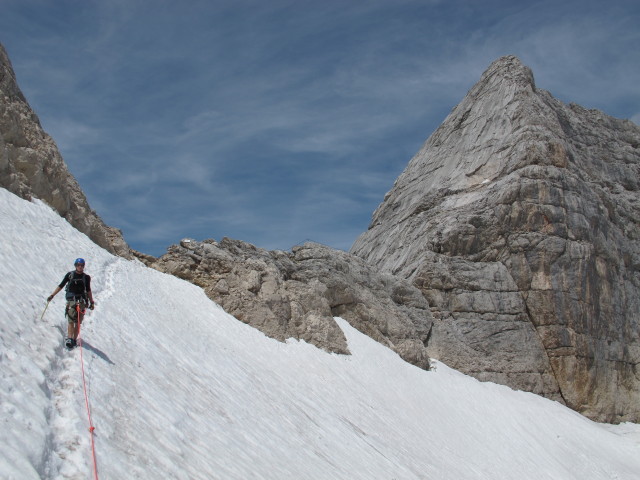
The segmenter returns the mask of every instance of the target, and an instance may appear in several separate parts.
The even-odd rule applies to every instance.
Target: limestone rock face
[[[382,270],[409,280],[426,296],[435,320],[427,351],[451,366],[475,376],[555,398],[591,418],[602,421],[640,421],[640,127],[627,120],[621,120],[572,104],[566,105],[535,86],[532,72],[512,55],[496,60],[414,157],[375,212],[368,230],[357,239],[351,251]]]
[[[106,226],[100,218],[89,206],[85,196],[75,179],[68,170],[54,142],[49,135],[44,132],[36,115],[32,110],[18,86],[11,64],[4,48],[0,44],[0,186],[25,199],[38,198],[48,204],[77,229],[91,238],[95,243],[116,254],[129,257],[129,249],[119,230]]]
[[[331,352],[349,353],[343,333],[334,321],[333,316],[341,316],[357,329],[394,350],[406,360],[422,368],[428,368],[429,364],[425,346],[432,323],[432,318],[427,301],[418,289],[405,280],[383,273],[378,273],[358,257],[319,244],[309,243],[296,247],[290,252],[264,250],[244,242],[225,238],[221,241],[207,240],[200,242],[188,239],[169,248],[167,253],[158,259],[140,257],[142,261],[159,270],[182,278],[202,287],[207,295],[238,319],[259,329],[269,336],[283,341],[289,338],[301,339]]]

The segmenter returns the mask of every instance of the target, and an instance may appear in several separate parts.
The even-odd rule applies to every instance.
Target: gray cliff
[[[427,352],[455,368],[479,378],[534,392],[560,401],[591,418],[602,421],[640,421],[640,127],[629,121],[612,118],[598,111],[562,103],[535,86],[532,72],[513,55],[496,60],[414,157],[374,213],[369,229],[358,238],[350,251],[377,268],[410,281],[428,300],[434,321]]]
[[[130,256],[129,249],[119,230],[107,226],[90,207],[85,196],[76,180],[68,170],[53,140],[42,128],[38,118],[32,110],[17,84],[14,72],[4,47],[0,43],[0,186],[25,199],[37,198],[47,203],[78,230],[84,233],[97,244],[113,253],[124,256]]]

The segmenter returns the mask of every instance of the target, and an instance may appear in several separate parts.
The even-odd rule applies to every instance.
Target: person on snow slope
[[[79,258],[74,261],[75,270],[68,272],[55,290],[47,299],[48,303],[66,286],[66,301],[65,314],[68,324],[67,337],[65,341],[65,346],[70,349],[75,347],[79,331],[87,306],[92,310],[96,307],[93,298],[91,288],[91,278],[89,274],[84,273],[85,259]]]

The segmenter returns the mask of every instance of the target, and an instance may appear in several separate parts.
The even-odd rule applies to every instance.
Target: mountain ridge
[[[18,88],[7,56],[0,44],[0,185],[25,198],[38,197],[54,207],[66,220],[106,249],[202,286],[207,295],[240,320],[277,339],[299,338],[331,352],[348,353],[346,342],[333,317],[341,316],[357,329],[387,346],[411,363],[428,370],[430,356],[472,376],[552,398],[600,422],[640,421],[640,352],[638,324],[634,316],[640,312],[640,202],[638,197],[640,170],[640,130],[635,124],[572,104],[566,105],[535,85],[533,72],[512,55],[496,59],[416,154],[373,214],[369,229],[357,239],[350,254],[312,243],[294,247],[291,252],[267,251],[238,240],[183,240],[158,259],[129,249],[118,230],[106,226],[90,208],[80,188]]]

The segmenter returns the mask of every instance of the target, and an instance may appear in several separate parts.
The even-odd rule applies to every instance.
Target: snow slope
[[[44,204],[26,202],[0,188],[0,263],[2,270],[0,296],[0,479],[93,479],[90,433],[82,385],[80,348],[68,353],[62,346],[64,324],[62,292],[52,302],[40,320],[47,298],[78,256],[86,258],[97,307],[88,314],[82,331],[84,364],[93,423],[98,474],[100,479],[456,479],[640,479],[640,442],[638,425],[606,426],[596,424],[554,402],[490,383],[481,383],[435,362],[436,371],[425,372],[402,361],[397,355],[337,319],[348,339],[353,356],[329,354],[299,341],[277,342],[231,317],[193,285],[106,253],[70,226]]]

